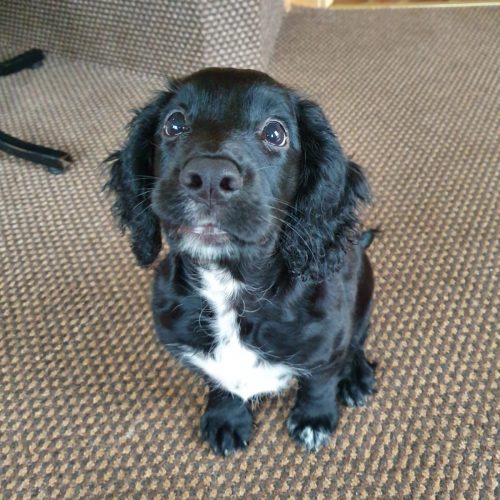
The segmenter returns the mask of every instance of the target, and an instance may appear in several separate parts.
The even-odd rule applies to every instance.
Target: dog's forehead
[[[212,119],[216,118],[215,114],[227,114],[257,118],[262,115],[267,114],[285,116],[294,111],[289,91],[266,74],[254,70],[208,69],[194,74],[181,82],[177,89],[177,96],[176,100],[197,115],[210,114]]]
[[[222,68],[208,68],[197,72],[183,79],[181,83],[188,84],[192,84],[200,89],[207,88],[214,88],[228,89],[236,87],[243,88],[258,84],[262,85],[275,86],[280,87],[280,84],[267,74],[259,71],[248,69]]]

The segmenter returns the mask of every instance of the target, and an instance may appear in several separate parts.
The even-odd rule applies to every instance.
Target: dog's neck
[[[234,259],[221,259],[217,260],[207,259],[195,259],[190,256],[183,253],[179,255],[180,260],[188,271],[198,274],[200,270],[211,270],[216,269],[227,272],[234,279],[250,290],[255,289],[270,289],[277,285],[282,285],[284,277],[291,279],[284,262],[279,252],[270,252],[257,258],[254,256],[248,258]]]

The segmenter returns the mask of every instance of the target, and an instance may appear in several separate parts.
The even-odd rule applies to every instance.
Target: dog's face
[[[248,70],[207,69],[170,84],[170,89],[161,93],[131,121],[127,142],[122,150],[112,155],[111,179],[108,185],[117,195],[114,209],[123,226],[130,230],[133,250],[141,264],[150,264],[160,251],[162,229],[173,252],[184,252],[195,258],[206,260],[233,259],[237,260],[279,253],[292,273],[319,279],[340,262],[344,248],[357,224],[356,204],[369,198],[368,188],[360,168],[346,159],[321,109],[263,73]]]
[[[155,168],[158,179],[152,193],[152,207],[161,222],[171,248],[189,253],[194,257],[206,259],[238,258],[274,244],[297,189],[301,148],[294,96],[265,75],[253,71],[219,70],[205,70],[176,84],[170,97],[160,111],[160,129],[157,133],[158,149]]]

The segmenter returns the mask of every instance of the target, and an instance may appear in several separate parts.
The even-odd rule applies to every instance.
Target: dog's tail
[[[365,231],[363,231],[359,239],[359,243],[363,249],[365,249],[369,248],[374,239],[377,234],[381,233],[381,232],[380,228],[372,228]]]

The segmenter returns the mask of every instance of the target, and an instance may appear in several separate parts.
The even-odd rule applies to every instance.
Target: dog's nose
[[[206,158],[203,157],[190,160],[180,172],[180,182],[185,191],[194,199],[202,202],[210,206],[217,203],[226,201],[239,192],[243,185],[243,179],[235,164],[229,160],[214,158]]]

